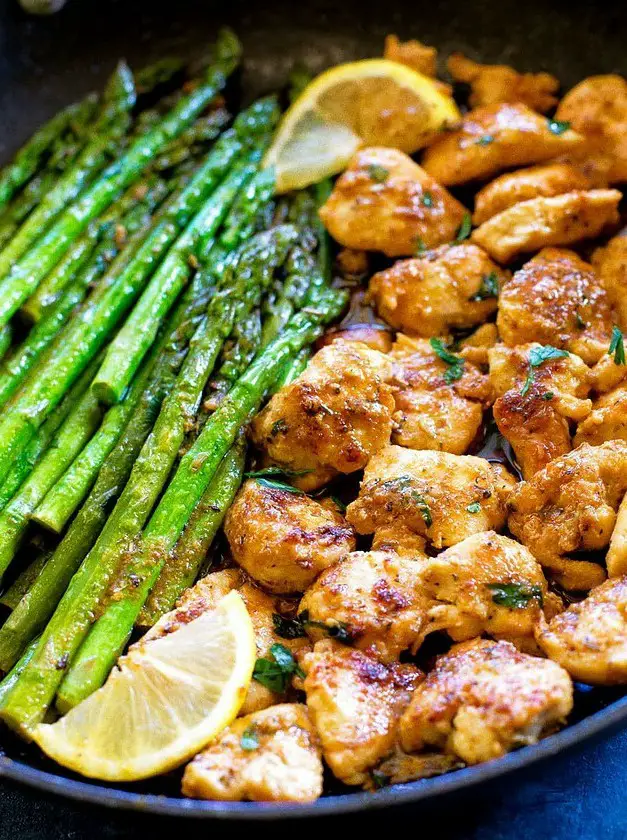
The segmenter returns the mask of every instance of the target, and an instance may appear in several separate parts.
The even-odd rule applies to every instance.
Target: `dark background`
[[[585,2],[578,0],[390,0],[384,2],[305,0],[231,0],[219,3],[203,0],[72,0],[60,14],[48,19],[28,18],[19,11],[16,0],[0,0],[0,163],[44,120],[70,101],[99,85],[121,55],[136,65],[168,53],[195,55],[210,41],[218,23],[229,22],[244,39],[246,64],[242,88],[246,98],[281,84],[297,60],[315,71],[334,62],[380,53],[383,36],[393,30],[402,37],[417,37],[440,48],[444,55],[457,48],[486,61],[507,61],[521,69],[554,71],[567,87],[585,75],[612,71],[627,72],[627,2]],[[439,839],[495,840],[501,838],[622,840],[627,834],[627,732],[594,744],[587,744],[561,756],[472,791],[468,796],[436,800],[434,805],[369,813],[365,816],[333,817],[333,826],[338,832],[385,829],[392,832],[428,833]],[[151,817],[73,803],[0,781],[0,840],[123,839],[147,835],[221,835],[241,827]],[[330,820],[308,821],[280,825],[265,824],[261,831],[280,833],[330,829]]]

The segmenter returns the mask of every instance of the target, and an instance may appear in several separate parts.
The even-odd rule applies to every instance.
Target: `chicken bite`
[[[604,442],[618,439],[627,441],[627,385],[622,385],[601,396],[595,401],[591,412],[579,425],[573,442],[576,447],[585,442],[592,445],[598,445]]]
[[[427,603],[421,592],[420,573],[420,560],[409,559],[389,551],[353,552],[326,570],[306,592],[298,609],[307,615],[306,629],[310,638],[316,641],[339,629],[352,645],[384,662],[394,662],[404,650],[410,649],[415,653],[424,638]]]
[[[475,62],[459,52],[454,52],[447,61],[447,68],[456,82],[466,83],[472,86],[468,104],[473,108],[498,103],[521,103],[536,111],[545,112],[551,109],[558,101],[556,95],[560,85],[558,79],[546,72],[534,73],[520,73],[508,65],[492,65]]]
[[[321,741],[323,757],[335,776],[349,786],[368,783],[370,770],[378,765],[394,748],[398,720],[422,674],[415,666],[394,663],[387,665],[362,652],[328,639],[316,642],[313,652],[306,657],[304,664],[307,675],[304,684],[307,706]]]
[[[550,163],[543,165],[530,167],[501,175],[480,190],[475,197],[475,209],[473,215],[473,223],[478,226],[507,209],[521,202],[540,197],[549,197],[580,190],[585,190],[592,186],[585,174],[572,165],[565,163]]]
[[[513,275],[501,290],[497,320],[497,326],[502,340],[508,347],[534,342],[567,350],[580,356],[586,364],[594,364],[608,349],[612,328],[612,313],[607,294],[590,264],[585,262],[573,252],[565,249],[545,248]]]
[[[556,120],[569,122],[575,130],[585,137],[589,148],[593,149],[593,156],[607,159],[610,163],[608,177],[610,183],[618,183],[627,181],[627,80],[620,76],[610,74],[588,77],[571,89],[561,101],[556,112]]]
[[[609,580],[592,590],[585,599],[572,605],[564,612],[556,616],[547,624],[540,625],[537,632],[538,643],[549,657],[567,670],[574,679],[590,684],[609,685],[627,683],[627,577],[623,576]]]
[[[592,562],[568,558],[574,552],[603,550],[608,546],[616,519],[616,512],[627,487],[627,442],[611,441],[595,447],[584,443],[575,450],[552,461],[529,480],[518,485],[509,496],[508,504],[511,511],[508,522],[511,532],[526,545],[541,564],[551,570],[554,576],[566,589],[583,590],[590,589],[603,581],[605,574],[602,567]]]
[[[326,506],[302,493],[250,478],[241,488],[227,514],[224,528],[234,561],[265,589],[277,594],[302,593],[315,579],[319,573],[355,548],[354,532],[341,515],[330,506]]]
[[[347,474],[363,468],[374,453],[388,443],[391,432],[394,402],[392,389],[385,382],[391,371],[391,362],[388,357],[357,342],[336,341],[318,351],[300,376],[273,396],[268,404],[251,423],[251,434],[254,442],[275,462],[292,470],[311,470],[293,482],[304,490],[317,489],[339,473]]]
[[[373,533],[382,527],[396,523],[424,537],[436,548],[454,545],[472,534],[491,529],[498,530],[504,525],[506,516],[506,497],[516,481],[499,467],[475,456],[460,456],[427,450],[415,451],[391,444],[373,457],[365,471],[358,498],[347,507],[347,519],[359,534]]]
[[[342,245],[356,250],[381,251],[389,257],[414,255],[420,248],[434,248],[455,238],[464,218],[465,208],[407,155],[397,149],[378,147],[372,147],[356,152],[346,170],[336,182],[332,193],[320,210],[319,215],[328,231]]]
[[[536,113],[521,103],[509,104],[495,104],[478,108],[466,114],[459,129],[444,134],[426,149],[422,161],[423,168],[439,183],[445,186],[457,185],[480,179],[487,179],[506,169],[544,162],[581,148],[585,145],[585,139],[581,135],[570,129],[556,131],[554,122]]]
[[[561,725],[572,709],[573,696],[572,682],[567,672],[556,663],[520,652],[510,643],[477,639],[454,647],[448,654],[438,658],[435,668],[416,690],[400,721],[400,737],[403,748],[408,752],[434,747],[454,756],[471,765],[495,759],[520,746],[532,744]]]
[[[318,739],[305,706],[301,704],[280,704],[238,719],[223,731],[213,743],[195,757],[185,770],[182,782],[182,795],[194,798],[227,801],[249,800],[256,801],[310,802],[322,795],[323,772]]]
[[[596,249],[592,258],[592,264],[598,275],[601,283],[605,289],[616,316],[617,324],[623,331],[627,331],[627,232],[623,232],[619,235],[613,238],[603,247]]]
[[[410,67],[418,72],[430,77],[435,77],[437,69],[437,50],[414,39],[402,42],[395,34],[388,34],[385,39],[384,48],[384,58]]]
[[[392,267],[373,275],[369,287],[369,297],[375,304],[378,314],[392,326],[410,334],[425,337],[444,335],[452,329],[467,328],[483,323],[496,309],[498,290],[505,282],[509,275],[496,265],[481,248],[468,242],[428,251],[420,257],[396,262]]]
[[[451,381],[448,375],[450,366],[441,359],[428,341],[399,335],[391,355],[399,361],[394,370],[395,425],[392,435],[392,442],[413,449],[433,449],[461,455],[465,453],[475,438],[483,420],[483,412],[490,404],[491,391],[488,378],[469,361],[463,363],[461,377]]]

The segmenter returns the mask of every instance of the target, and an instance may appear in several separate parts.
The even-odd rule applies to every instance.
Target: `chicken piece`
[[[184,624],[195,619],[204,612],[214,608],[221,599],[235,588],[242,597],[248,610],[253,626],[258,657],[267,658],[273,644],[280,643],[289,649],[292,654],[305,651],[310,647],[309,642],[304,638],[287,639],[278,636],[275,630],[273,615],[278,614],[288,605],[284,602],[278,603],[275,599],[263,592],[249,582],[243,572],[238,569],[227,569],[222,571],[209,574],[187,590],[179,601],[176,609],[162,617],[141,639],[143,643],[175,631]],[[254,679],[250,684],[246,698],[240,710],[240,714],[248,714],[265,708],[281,700],[281,695],[273,692]]]
[[[592,267],[573,252],[565,249],[545,248],[521,268],[501,290],[497,320],[497,325],[502,341],[510,347],[535,341],[569,351],[580,356],[586,364],[593,364],[608,350],[612,328],[612,313],[607,295]]]
[[[497,344],[498,340],[498,331],[495,323],[490,322],[480,326],[469,335],[459,342],[459,354],[467,361],[478,366],[488,366],[488,350]]]
[[[339,473],[350,473],[363,468],[374,453],[387,444],[391,433],[394,402],[392,389],[383,381],[391,374],[391,362],[388,357],[357,342],[337,341],[317,352],[303,373],[291,384],[282,388],[251,423],[252,440],[274,461],[291,469],[312,471],[294,480],[295,484],[305,490],[317,489]]]
[[[358,497],[347,509],[347,518],[359,534],[373,533],[380,528],[394,523],[413,531],[424,537],[436,548],[453,545],[480,531],[503,528],[506,516],[506,498],[515,480],[485,460],[474,456],[460,456],[427,450],[415,451],[391,444],[375,455],[366,468]]]
[[[407,783],[440,775],[462,767],[462,763],[453,757],[436,753],[414,754],[408,754],[396,747],[395,752],[387,758],[372,771],[370,780],[364,786],[367,790],[375,791],[384,786]]]
[[[473,223],[478,226],[500,213],[519,203],[538,197],[551,197],[574,191],[586,190],[592,186],[588,178],[573,165],[566,163],[550,163],[542,165],[514,171],[500,176],[480,190],[475,197],[475,210],[473,216]]]
[[[627,574],[627,495],[624,495],[619,507],[606,558],[606,565],[609,577],[615,577]]]
[[[627,385],[622,385],[597,399],[590,414],[579,424],[574,440],[574,445],[578,446],[583,442],[593,445],[598,445],[606,441],[619,440],[627,441]]]
[[[304,685],[308,710],[321,740],[323,757],[335,776],[349,786],[363,784],[369,780],[369,771],[376,766],[393,750],[398,720],[422,674],[415,666],[395,664],[386,665],[362,652],[328,639],[316,642],[313,652],[307,656],[304,665],[307,674]]]
[[[568,92],[559,104],[556,114],[556,120],[569,122],[575,130],[584,136],[595,154],[609,159],[611,166],[608,172],[609,183],[618,183],[627,181],[627,80],[617,75],[599,75],[585,79]]]
[[[546,112],[556,105],[558,101],[555,95],[559,89],[560,84],[558,79],[546,72],[534,73],[520,73],[510,66],[482,64],[469,59],[461,53],[455,51],[447,61],[447,68],[455,81],[471,85],[469,105],[473,108],[501,103],[521,103],[536,111]]]
[[[589,370],[583,361],[573,353],[561,358],[548,359],[537,366],[532,366],[533,353],[542,349],[540,344],[526,344],[511,348],[499,344],[489,351],[491,385],[497,397],[493,407],[493,416],[500,432],[512,445],[525,480],[529,479],[553,459],[570,451],[572,447],[569,420],[581,420],[590,412],[592,404],[587,397],[589,386]]]
[[[306,626],[309,637],[316,641],[328,635],[328,628],[339,628],[352,645],[386,663],[394,662],[404,650],[417,651],[424,637],[428,603],[421,593],[420,572],[421,562],[386,551],[353,552],[326,570],[306,592],[300,604],[299,613],[306,612],[309,622]]]
[[[420,560],[426,558],[426,539],[398,522],[394,521],[377,529],[373,536],[372,547],[373,551],[391,552],[397,555],[414,560]]]
[[[429,77],[435,77],[437,70],[437,49],[423,44],[419,41],[414,39],[403,42],[394,34],[390,34],[385,37],[384,52],[384,58],[407,66]]]
[[[431,626],[428,630],[445,630],[454,641],[464,641],[485,633],[498,639],[517,640],[533,639],[534,628],[542,612],[543,603],[548,597],[547,584],[540,565],[527,548],[509,538],[487,531],[472,536],[421,563],[420,575],[423,596],[431,601],[428,614]]]
[[[439,657],[435,667],[418,687],[400,721],[401,746],[409,753],[433,746],[472,765],[495,759],[520,746],[533,744],[564,722],[573,705],[572,682],[567,672],[556,663],[519,652],[511,643],[477,639],[454,647],[448,654]]]
[[[457,185],[480,179],[488,179],[506,169],[544,162],[584,147],[586,141],[580,134],[568,128],[556,127],[554,122],[539,115],[523,104],[496,104],[478,108],[466,114],[460,128],[444,134],[425,150],[422,161],[423,168],[439,183],[445,186]]]
[[[456,328],[470,328],[485,321],[497,308],[498,287],[504,284],[509,275],[497,266],[481,248],[468,242],[428,251],[420,257],[396,262],[392,267],[373,275],[369,287],[369,297],[374,301],[378,314],[391,325],[410,334],[426,337],[443,335]]]
[[[471,237],[472,241],[484,248],[494,259],[502,263],[508,263],[521,254],[532,252],[547,246],[566,246],[598,236],[609,226],[616,225],[619,221],[618,205],[622,196],[618,190],[605,189],[570,192],[551,197],[540,197],[521,202],[499,213],[474,230]]]
[[[228,801],[250,800],[257,801],[310,802],[322,796],[323,770],[318,739],[305,706],[295,703],[278,705],[238,719],[228,727],[186,767],[182,782],[182,793],[186,796],[201,799]]]
[[[389,328],[377,323],[352,323],[347,325],[327,330],[315,345],[317,349],[340,340],[358,342],[386,354],[391,350],[393,342],[392,334]]]
[[[556,578],[566,589],[584,590],[600,584],[605,576],[604,569],[593,562],[569,559],[568,554],[580,551],[600,551],[608,546],[616,519],[616,512],[627,487],[627,442],[611,441],[594,448],[584,443],[575,450],[554,460],[527,481],[518,485],[509,496],[508,503],[510,509],[509,530],[525,544],[540,563],[551,570]]]
[[[434,248],[455,238],[464,218],[465,208],[407,155],[397,149],[380,147],[373,147],[359,150],[350,161],[347,169],[336,182],[332,193],[318,213],[328,231],[342,245],[356,250],[381,251],[390,257],[414,255],[420,248]]]
[[[606,246],[596,249],[592,258],[592,263],[607,294],[612,307],[616,314],[617,324],[623,331],[627,331],[627,232],[623,232],[609,241]]]
[[[464,363],[462,376],[458,379],[448,382],[446,376],[450,366],[440,358],[427,340],[403,337],[400,342],[400,349],[391,351],[393,356],[401,356],[395,370],[395,426],[392,436],[393,442],[412,449],[433,449],[461,455],[465,453],[475,438],[483,420],[483,410],[489,406],[491,394],[488,378],[476,367],[468,362]],[[395,348],[399,347],[398,339]]]
[[[627,684],[627,576],[623,576],[605,582],[591,591],[583,601],[573,604],[565,611],[553,618],[548,624],[544,623],[538,627],[537,640],[547,656],[566,669],[574,679],[587,683],[600,685]]]
[[[323,570],[355,548],[355,533],[339,513],[304,494],[251,479],[244,483],[227,514],[224,528],[234,561],[266,590],[278,594],[302,593]]]
[[[603,394],[609,392],[621,384],[627,377],[627,366],[614,360],[615,352],[603,354],[590,370],[590,376],[591,390],[599,394]]]

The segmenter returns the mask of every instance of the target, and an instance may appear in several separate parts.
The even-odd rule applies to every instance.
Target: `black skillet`
[[[245,69],[242,88],[246,99],[281,86],[297,61],[315,72],[337,62],[380,54],[384,34],[392,32],[436,45],[444,56],[455,49],[489,62],[505,62],[526,70],[550,70],[568,87],[586,75],[616,71],[627,75],[627,3],[592,3],[587,0],[436,0],[423,4],[418,0],[334,0],[231,0],[227,3],[191,0],[70,0],[65,10],[50,18],[30,18],[20,11],[15,0],[0,0],[0,163],[46,118],[63,106],[101,84],[117,58],[125,56],[134,67],[168,54],[196,56],[211,40],[220,23],[233,25],[245,44]],[[367,794],[342,791],[305,806],[199,802],[178,798],[178,775],[134,785],[106,786],[79,779],[0,730],[0,775],[48,791],[95,803],[162,814],[228,818],[269,818],[347,813],[369,808],[423,801],[457,793],[574,746],[585,739],[609,733],[627,722],[627,699],[620,691],[595,689],[577,687],[575,709],[568,728],[538,744],[492,762],[437,778]]]

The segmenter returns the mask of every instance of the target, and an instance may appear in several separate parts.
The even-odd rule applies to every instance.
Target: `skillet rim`
[[[325,797],[307,804],[209,801],[136,793],[102,786],[95,782],[69,779],[0,754],[0,778],[15,781],[44,792],[59,795],[78,802],[94,804],[109,808],[161,816],[227,820],[258,820],[293,819],[354,813],[433,800],[444,795],[467,790],[477,785],[524,768],[568,750],[595,736],[608,735],[627,721],[627,694],[603,709],[537,743],[489,762],[428,779],[389,787],[376,792],[358,792]]]

